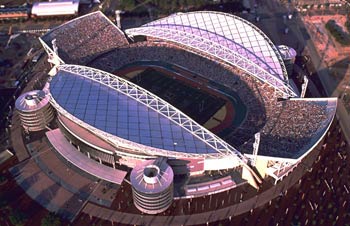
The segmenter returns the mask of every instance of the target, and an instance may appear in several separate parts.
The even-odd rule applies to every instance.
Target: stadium
[[[100,179],[121,186],[132,194],[133,206],[120,214],[145,214],[131,222],[126,222],[116,214],[112,222],[135,224],[165,223],[169,216],[177,216],[176,224],[201,224],[227,219],[264,205],[294,185],[313,164],[336,113],[337,98],[301,98],[300,93],[289,77],[280,51],[261,30],[246,20],[230,14],[204,11],[200,12],[179,13],[148,23],[143,26],[122,31],[99,11],[72,20],[51,30],[40,39],[52,65],[51,76],[43,89],[45,102],[49,97],[49,103],[55,111],[55,123],[50,123],[46,136],[55,153],[81,171]],[[27,131],[31,131],[27,117],[21,119]],[[23,103],[29,95],[22,95],[17,101]],[[112,214],[106,213],[98,216],[107,219]],[[36,124],[39,117],[35,116]],[[106,206],[113,210],[112,205]]]

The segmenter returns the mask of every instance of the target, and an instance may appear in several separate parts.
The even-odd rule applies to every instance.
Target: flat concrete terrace
[[[110,167],[100,164],[96,163],[95,161],[90,159],[83,154],[76,150],[76,148],[70,144],[68,140],[64,136],[59,129],[55,129],[46,133],[47,138],[55,149],[60,154],[69,162],[86,172],[94,176],[106,181],[117,184],[121,184],[126,176],[127,172],[121,170],[113,169]]]
[[[52,180],[38,167],[34,158],[30,158],[9,169],[12,175],[13,175],[18,185],[20,185],[27,194],[29,196],[38,203],[50,211],[58,213],[61,216],[69,220],[74,220],[74,219],[83,207],[83,203],[80,200],[78,196],[68,191]]]
[[[11,143],[15,152],[17,158],[20,162],[30,157],[30,156],[25,146],[22,136],[22,127],[20,124],[19,114],[18,111],[14,111],[13,118],[12,116],[12,121],[14,122],[11,128]]]
[[[33,156],[35,159],[37,166],[49,177],[58,184],[74,194],[78,194],[81,199],[86,199],[90,195],[91,191],[98,185],[94,182],[98,179],[89,175],[86,177],[70,169],[69,166],[64,163],[65,159],[62,161],[57,157],[55,152],[51,150],[47,143],[49,142],[44,137],[44,142],[35,141],[27,145],[30,153],[34,153]]]

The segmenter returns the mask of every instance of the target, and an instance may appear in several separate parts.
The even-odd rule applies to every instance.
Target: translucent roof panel
[[[88,124],[98,129],[121,138],[129,140],[133,142],[160,149],[186,153],[202,154],[215,153],[218,152],[200,139],[163,115],[126,95],[98,82],[82,76],[69,72],[61,70],[52,80],[50,86],[51,94],[55,101],[69,113]]]
[[[288,84],[287,75],[283,61],[277,49],[268,37],[259,29],[254,25],[243,19],[233,15],[217,12],[192,12],[190,13],[180,13],[155,21],[149,23],[139,28],[130,29],[125,32],[131,35],[147,35],[170,40],[186,45],[216,56],[245,70],[249,73],[274,86],[286,93],[295,94]],[[186,38],[190,39],[190,43]]]

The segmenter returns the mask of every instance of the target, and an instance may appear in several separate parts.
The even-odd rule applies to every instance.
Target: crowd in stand
[[[48,46],[52,47],[52,40],[56,39],[56,43],[58,48],[58,55],[65,63],[85,65],[99,55],[116,47],[129,44],[123,32],[120,30],[100,12],[97,12],[80,18],[73,20],[54,29],[41,38]]]
[[[313,138],[322,136],[320,135],[324,132],[324,123],[330,118],[326,110],[326,106],[319,102],[314,102],[299,100],[301,101],[290,101],[285,101],[278,104],[279,106],[275,110],[275,114],[271,116],[272,120],[268,120],[261,132],[261,137],[259,149],[259,153],[262,152],[267,155],[272,156],[291,158],[298,157],[316,142]],[[251,140],[243,146],[247,149],[252,146],[253,140]]]
[[[206,54],[200,53],[181,45],[157,40],[150,41],[138,42],[116,49],[105,54],[90,63],[90,66],[112,73],[118,73],[118,69],[124,66],[135,62],[146,61],[161,61],[183,67],[204,78],[221,84],[228,87],[237,93],[248,109],[246,117],[242,124],[237,128],[232,125],[231,131],[223,138],[241,151],[251,153],[253,148],[254,134],[260,131],[261,135],[259,154],[264,155],[284,157],[290,157],[294,156],[307,147],[315,135],[319,135],[318,133],[324,122],[328,117],[324,102],[320,103],[300,100],[276,101],[280,94],[276,92],[274,88],[237,68],[220,61],[220,60]]]

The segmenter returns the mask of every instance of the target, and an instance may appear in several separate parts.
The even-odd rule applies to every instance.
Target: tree
[[[0,209],[7,208],[8,208],[8,201],[5,199],[0,197]]]
[[[350,32],[350,19],[348,19],[345,24],[346,29],[347,27],[348,32]]]
[[[350,38],[349,34],[343,31],[342,27],[341,27],[337,24],[335,20],[329,20],[326,24],[325,26],[326,28],[330,33],[336,40],[338,42],[343,45],[349,45],[350,43]]]
[[[51,212],[45,216],[41,221],[41,226],[58,226],[62,225],[60,217],[55,214],[56,213]]]
[[[0,184],[5,181],[6,181],[6,177],[2,175],[0,175]]]
[[[124,0],[120,1],[120,7],[124,10],[129,11],[134,9],[136,5],[134,0]]]
[[[16,226],[23,226],[25,224],[26,218],[25,214],[22,212],[18,210],[11,210],[9,217],[9,219],[11,223],[12,224]]]

